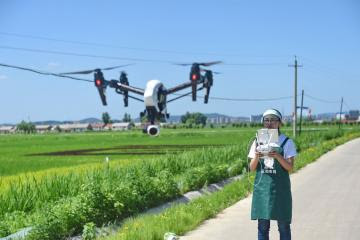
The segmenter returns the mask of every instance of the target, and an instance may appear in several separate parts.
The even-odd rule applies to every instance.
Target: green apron
[[[274,159],[273,169],[265,167],[264,159],[260,157],[257,167],[252,200],[251,217],[252,220],[263,219],[285,221],[291,223],[292,215],[292,201],[290,180],[288,171],[284,169],[276,159]],[[281,155],[284,155],[283,148],[288,139],[286,138],[281,145],[278,151]]]

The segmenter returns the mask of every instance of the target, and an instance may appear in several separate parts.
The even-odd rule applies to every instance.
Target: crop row
[[[3,236],[15,231],[20,228],[37,223],[36,238],[49,239],[59,239],[70,234],[78,233],[86,222],[92,221],[99,225],[115,220],[119,220],[174,198],[183,192],[203,186],[207,182],[213,182],[240,173],[246,165],[246,160],[239,161],[239,156],[246,154],[242,147],[232,146],[220,149],[204,149],[175,155],[171,155],[122,168],[109,168],[97,169],[81,175],[73,174],[66,176],[57,176],[44,178],[39,181],[34,178],[24,182],[13,183],[7,192],[2,192],[0,200],[0,206],[2,217],[0,224],[0,234]]]

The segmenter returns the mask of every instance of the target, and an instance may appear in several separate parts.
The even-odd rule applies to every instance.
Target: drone
[[[140,113],[140,118],[146,117],[148,122],[144,127],[143,132],[148,134],[151,136],[158,136],[160,132],[160,126],[154,122],[169,119],[169,113],[167,113],[167,103],[171,102],[191,94],[192,96],[192,101],[197,101],[197,91],[205,89],[204,102],[207,105],[209,98],[210,90],[213,85],[213,74],[219,74],[216,72],[202,68],[222,63],[221,61],[212,61],[214,62],[188,63],[176,64],[174,65],[187,66],[191,66],[189,77],[189,81],[171,88],[166,88],[162,82],[158,80],[149,80],[146,85],[145,89],[130,86],[126,71],[121,71],[119,80],[106,80],[102,71],[115,69],[131,65],[131,64],[105,68],[100,68],[89,70],[72,72],[58,73],[60,74],[50,73],[46,73],[20,67],[15,67],[22,70],[29,70],[36,73],[51,75],[59,77],[65,77],[92,82],[92,81],[69,76],[69,75],[82,74],[94,74],[94,84],[98,91],[102,103],[105,107],[107,105],[106,92],[107,88],[114,88],[116,93],[123,95],[124,107],[128,107],[129,103],[128,99],[130,98],[145,103],[145,110]],[[191,87],[191,92],[175,97],[169,100],[167,98],[169,95],[190,87]],[[4,64],[0,64],[1,66],[10,67],[14,67],[14,66]],[[129,94],[129,93],[143,96],[140,98]]]

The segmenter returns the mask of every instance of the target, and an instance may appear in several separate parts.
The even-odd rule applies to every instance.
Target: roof
[[[89,125],[88,123],[80,124],[81,123],[78,123],[74,124],[65,124],[57,125],[62,129],[84,129],[88,127]]]
[[[12,126],[0,126],[0,131],[9,131],[14,129],[16,127]]]
[[[121,123],[113,123],[112,126],[113,128],[120,127],[127,127],[131,124],[128,122],[125,122]]]
[[[36,130],[46,130],[51,128],[53,126],[49,125],[37,125],[35,126]]]

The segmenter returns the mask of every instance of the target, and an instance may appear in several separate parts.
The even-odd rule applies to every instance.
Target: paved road
[[[314,163],[310,164],[297,173],[291,175],[293,199],[293,211],[292,238],[296,240],[360,240],[360,139],[356,139],[347,143],[324,155]],[[257,239],[257,222],[250,220],[251,195],[249,197],[226,209],[215,218],[204,222],[199,228],[186,234],[180,240],[246,240]],[[270,239],[279,239],[276,222],[272,220],[271,225]]]

